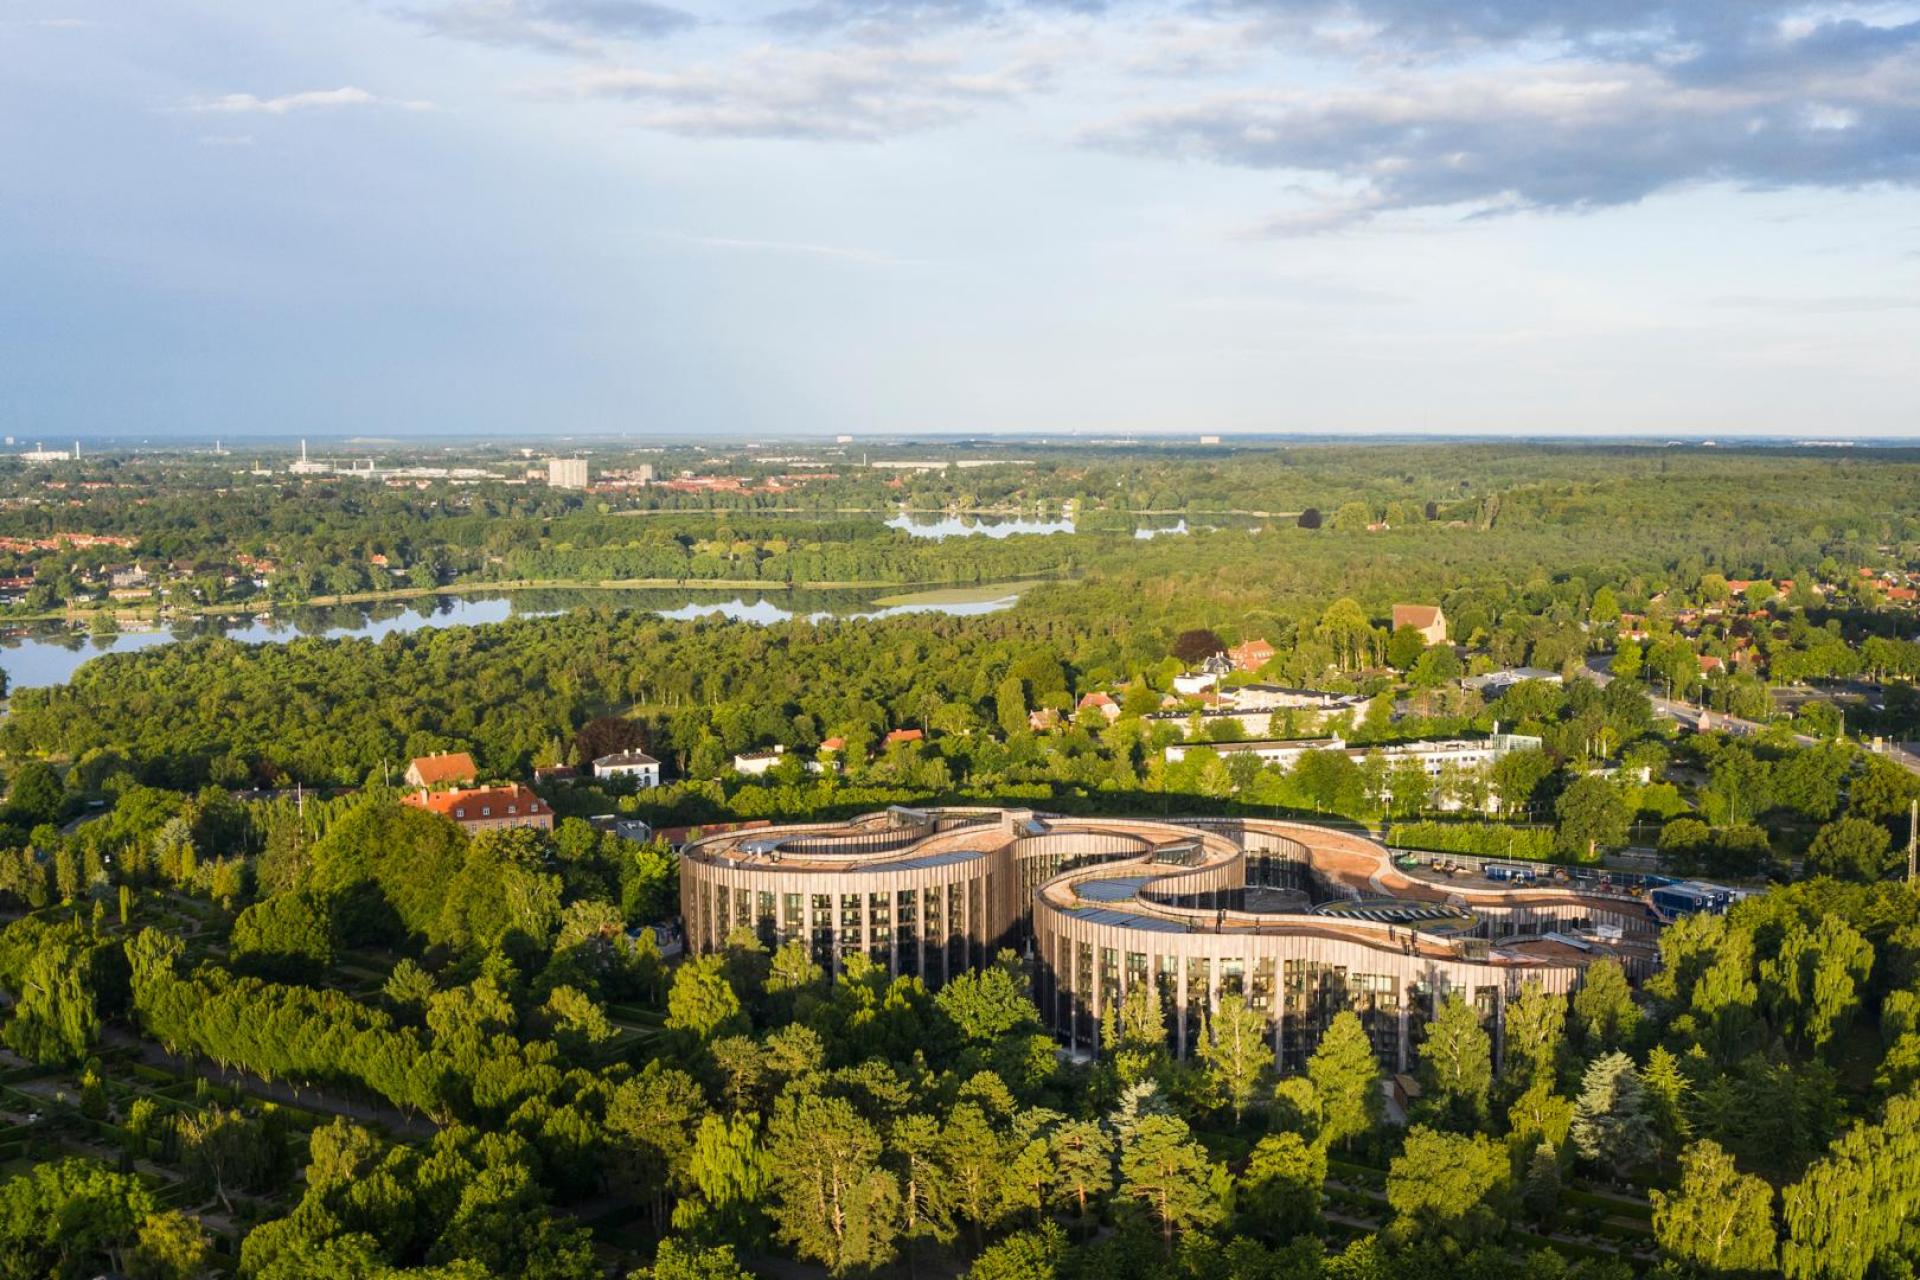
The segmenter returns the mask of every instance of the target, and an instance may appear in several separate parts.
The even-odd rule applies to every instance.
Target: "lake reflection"
[[[906,531],[915,537],[935,539],[977,536],[1004,538],[1019,534],[1042,534],[1071,533],[1075,531],[1074,521],[1068,519],[1048,520],[986,515],[934,515],[902,512],[884,522],[889,527]]]
[[[673,620],[712,616],[767,625],[795,618],[881,618],[929,611],[967,617],[1007,608],[1018,599],[1011,587],[1004,594],[978,589],[922,593],[876,607],[877,592],[793,592],[747,595],[694,591],[588,591],[559,589],[287,609],[270,617],[231,616],[181,622],[169,627],[100,635],[54,627],[41,627],[0,639],[0,665],[13,689],[64,684],[82,664],[102,654],[130,652],[209,635],[222,635],[246,643],[284,642],[303,637],[334,638],[352,636],[373,639],[430,628],[498,623],[514,618],[551,616],[577,608],[642,609]]]

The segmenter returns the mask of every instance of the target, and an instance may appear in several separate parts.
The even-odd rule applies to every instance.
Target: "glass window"
[[[868,895],[869,925],[870,929],[869,952],[882,966],[887,966],[893,947],[893,936],[891,918],[891,895],[883,892],[873,892]]]
[[[949,977],[956,976],[966,970],[968,965],[967,924],[964,883],[954,882],[947,886],[948,972]]]
[[[1220,963],[1220,995],[1224,997],[1230,995],[1244,995],[1244,961],[1239,958],[1225,958]]]
[[[1188,957],[1187,964],[1186,1042],[1189,1054],[1198,1043],[1205,1017],[1209,1011],[1212,965],[1209,957]]]
[[[860,894],[845,894],[840,896],[840,920],[837,935],[838,948],[843,958],[862,949],[864,937],[864,930],[862,909],[863,899]]]
[[[1263,1011],[1270,1010],[1273,1006],[1275,971],[1275,962],[1273,956],[1263,956],[1256,960],[1249,1000],[1250,1007]]]
[[[811,897],[813,924],[813,946],[815,962],[827,969],[832,966],[834,930],[833,901],[831,895],[814,893]]]

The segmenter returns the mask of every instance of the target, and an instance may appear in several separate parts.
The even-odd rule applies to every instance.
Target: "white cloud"
[[[1043,60],[1026,59],[988,67],[968,66],[957,52],[890,46],[811,50],[765,45],[747,51],[729,63],[663,71],[643,68],[590,68],[578,71],[561,85],[558,92],[583,98],[628,101],[641,107],[634,121],[644,127],[689,136],[874,141],[955,123],[986,105],[1011,101],[1042,88],[1050,72]]]
[[[1458,70],[1419,67],[1336,87],[1206,93],[1192,99],[1136,109],[1083,135],[1093,143],[1122,151],[1301,175],[1340,189],[1339,200],[1276,217],[1267,228],[1276,235],[1336,229],[1396,210],[1455,209],[1469,216],[1529,209],[1585,210],[1633,203],[1661,191],[1715,182],[1755,189],[1857,186],[1876,183],[1920,185],[1920,80],[1874,64],[1879,73],[1845,77],[1828,67],[1807,68],[1793,83],[1739,78],[1702,82],[1645,63],[1587,61]],[[1815,108],[1806,103],[1815,86],[1823,92]]]
[[[697,20],[681,9],[644,0],[441,0],[437,3],[412,5],[395,11],[438,35],[496,46],[520,46],[552,53],[599,57],[607,40],[658,40],[694,26]]]
[[[355,86],[344,86],[337,89],[304,91],[265,98],[249,93],[235,93],[190,101],[183,109],[191,112],[212,113],[283,115],[299,111],[368,106],[383,106],[409,110],[432,110],[433,104],[422,101],[387,99]]]

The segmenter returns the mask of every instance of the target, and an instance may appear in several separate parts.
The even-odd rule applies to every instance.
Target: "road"
[[[1739,736],[1755,736],[1765,732],[1768,726],[1753,721],[1706,709],[1689,703],[1653,696],[1650,700],[1655,714],[1677,722],[1697,731],[1704,727]],[[1887,743],[1875,753],[1920,776],[1920,757],[1901,744]],[[1597,655],[1589,658],[1586,665],[1590,676],[1601,688],[1612,682],[1610,655]],[[1800,747],[1818,746],[1824,740],[1811,735],[1796,733],[1791,738]]]

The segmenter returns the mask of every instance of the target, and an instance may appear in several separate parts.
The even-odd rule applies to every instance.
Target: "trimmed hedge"
[[[1490,857],[1550,861],[1555,857],[1554,834],[1550,829],[1512,826],[1488,822],[1448,822],[1423,821],[1395,825],[1392,829],[1392,843],[1398,847]]]

